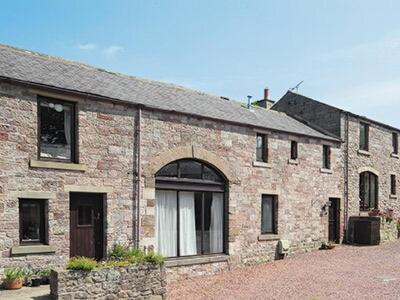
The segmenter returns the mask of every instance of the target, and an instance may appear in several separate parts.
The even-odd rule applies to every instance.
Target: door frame
[[[336,235],[334,240],[332,240],[336,243],[340,243],[341,234],[340,231],[341,216],[340,215],[341,209],[340,204],[341,206],[341,200],[342,199],[338,198],[331,197],[330,199],[329,197],[330,206],[328,210],[328,240],[331,241],[329,237],[330,227],[330,223],[329,218],[330,220],[330,214],[331,208],[334,202],[335,207],[335,211],[334,212],[336,216],[335,217],[336,226],[335,231]]]
[[[99,196],[99,200],[97,201],[101,201],[102,213],[103,211],[102,220],[103,220],[102,225],[103,236],[102,237],[102,259],[107,257],[107,193],[82,192],[70,192],[69,195],[69,212],[71,208],[72,199],[74,194],[86,194],[97,195]],[[71,250],[71,219],[69,219],[69,233],[70,231],[69,246]],[[70,211],[68,217],[70,218]]]

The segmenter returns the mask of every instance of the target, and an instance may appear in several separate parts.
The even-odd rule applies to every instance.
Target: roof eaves
[[[312,138],[316,139],[332,141],[333,142],[341,142],[334,137],[325,134],[321,132],[319,132],[327,137],[320,136],[316,136],[308,134],[292,131],[266,127],[263,127],[241,122],[237,122],[224,119],[197,114],[179,111],[172,109],[165,109],[150,105],[137,102],[128,101],[120,99],[112,98],[101,95],[95,94],[74,90],[67,89],[59,87],[21,80],[9,77],[0,76],[0,80],[13,83],[35,88],[42,89],[54,92],[63,93],[67,93],[71,95],[75,95],[84,96],[103,101],[109,101],[129,105],[146,108],[151,110],[174,113],[193,116],[199,118],[203,118],[212,120],[222,122],[233,124],[240,126],[244,126],[252,128],[260,128],[269,130],[279,132]],[[285,113],[274,111],[274,113],[280,113],[286,115]]]

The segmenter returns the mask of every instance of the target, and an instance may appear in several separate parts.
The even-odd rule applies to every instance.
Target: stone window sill
[[[288,162],[288,164],[293,165],[298,165],[299,164],[298,159],[289,159]]]
[[[55,248],[49,245],[19,245],[21,246],[16,246],[12,247],[11,252],[11,256],[17,255],[21,255],[40,254],[48,254],[55,253]]]
[[[397,199],[398,197],[398,196],[394,194],[390,194],[389,198],[392,199]]]
[[[201,264],[207,264],[221,262],[227,262],[229,258],[229,255],[222,254],[220,255],[198,256],[193,257],[179,258],[175,258],[167,259],[165,262],[165,266],[168,267],[172,267],[187,266]]]
[[[365,156],[371,156],[371,153],[368,151],[359,149],[357,152],[358,152],[358,154]]]
[[[86,171],[86,165],[73,163],[67,163],[51,161],[30,160],[30,167],[33,168],[41,168],[54,169],[63,170],[82,171],[82,172]]]
[[[391,157],[394,158],[399,159],[400,157],[398,154],[392,153],[391,152]]]
[[[333,174],[333,171],[331,169],[321,168],[320,171],[321,173],[328,174]]]
[[[272,165],[270,163],[264,162],[254,161],[253,164],[254,167],[267,168],[272,168]]]
[[[280,240],[280,235],[276,234],[260,234],[258,237],[258,241],[275,241]]]

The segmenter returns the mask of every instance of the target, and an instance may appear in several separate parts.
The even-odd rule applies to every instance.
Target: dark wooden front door
[[[87,193],[70,193],[70,257],[83,256],[93,258],[99,260],[103,258],[104,245],[104,219],[103,194]]]
[[[332,198],[329,199],[330,202],[329,213],[329,241],[337,243],[341,242],[340,241],[340,199]]]

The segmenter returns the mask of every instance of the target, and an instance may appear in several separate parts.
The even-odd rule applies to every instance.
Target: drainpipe
[[[344,198],[345,202],[344,213],[344,231],[345,235],[344,237],[347,243],[348,235],[348,231],[347,233],[348,225],[349,203],[349,112],[344,115],[346,116],[345,121],[345,139],[344,160]]]
[[[137,149],[136,170],[136,174],[137,178],[136,183],[136,207],[135,238],[135,247],[139,249],[140,235],[140,209],[141,187],[141,125],[142,109],[140,105],[137,112],[136,135],[137,142],[136,145]]]

